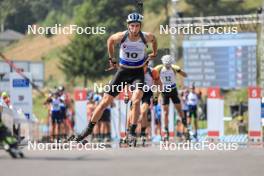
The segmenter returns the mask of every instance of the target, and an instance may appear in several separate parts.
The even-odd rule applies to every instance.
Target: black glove
[[[110,67],[116,67],[117,63],[114,59],[113,61],[113,58],[109,58],[109,63]]]

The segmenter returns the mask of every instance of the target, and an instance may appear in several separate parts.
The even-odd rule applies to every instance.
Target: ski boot
[[[142,144],[142,146],[145,147],[146,145],[146,136],[141,136],[141,139],[140,137]]]
[[[24,155],[20,149],[18,148],[18,144],[17,139],[13,136],[12,135],[10,131],[5,125],[0,122],[0,143],[3,144],[5,150],[9,153],[12,158],[19,158],[17,157],[23,158],[24,156]]]
[[[169,132],[167,131],[166,130],[162,140],[164,142],[168,142],[169,140]]]
[[[134,146],[132,147],[136,147],[137,143],[137,139],[136,135],[134,135],[130,134],[128,137],[128,146],[130,147]]]
[[[187,141],[191,141],[191,133],[189,132],[191,132],[187,127],[187,132],[184,133],[185,139]]]
[[[12,158],[17,158],[21,157],[19,158],[24,158],[24,154],[23,153],[18,147],[17,143],[11,144],[9,144],[5,143],[4,146],[4,148],[9,154]]]
[[[126,135],[124,138],[120,138],[119,145],[119,147],[124,147],[122,146],[128,144],[128,139]]]

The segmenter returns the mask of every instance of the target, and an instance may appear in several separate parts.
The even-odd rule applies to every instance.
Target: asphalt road
[[[45,151],[22,149],[27,157],[23,159],[11,159],[9,155],[4,151],[0,149],[0,176],[54,176],[75,176],[84,175],[97,176],[101,175],[106,176],[134,176],[138,175],[149,176],[147,175],[153,176],[157,175],[162,176],[182,175],[187,176],[242,176],[264,176],[264,148],[243,147],[235,151],[211,151],[207,150],[199,151],[170,151],[160,150],[159,146],[151,146],[153,147],[141,148],[109,148],[103,151],[77,151],[76,149],[71,151]]]

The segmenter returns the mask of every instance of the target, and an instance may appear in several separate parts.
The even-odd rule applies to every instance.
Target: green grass
[[[207,127],[207,121],[205,120],[200,120],[199,119],[198,124],[199,129],[206,129]]]
[[[47,107],[46,108],[43,104],[45,100],[45,97],[44,97],[40,95],[35,95],[33,99],[33,112],[40,121],[40,122],[44,122],[46,121],[48,116],[48,112]]]

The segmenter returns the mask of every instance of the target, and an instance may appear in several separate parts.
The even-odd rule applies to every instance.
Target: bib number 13
[[[128,58],[137,58],[138,57],[138,53],[133,53],[135,52],[129,53],[131,52],[126,52],[127,59]]]

